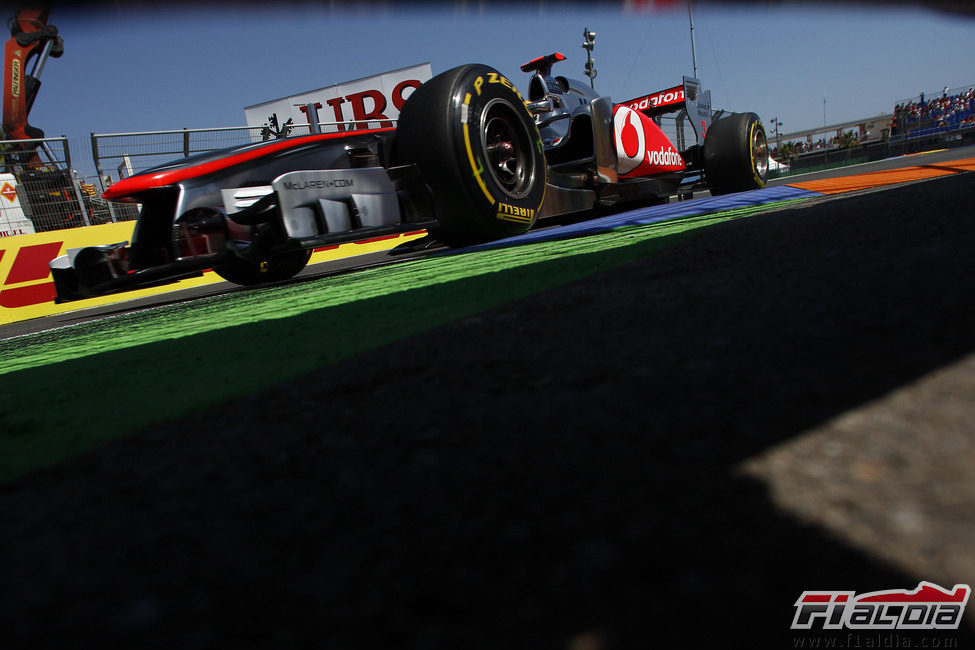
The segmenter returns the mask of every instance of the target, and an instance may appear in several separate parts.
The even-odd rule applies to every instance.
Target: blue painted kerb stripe
[[[779,201],[820,195],[820,193],[784,185],[776,187],[647,207],[573,224],[531,232],[521,235],[487,243],[453,250],[446,254],[491,249],[599,233],[629,226],[645,225],[683,217],[757,206]]]

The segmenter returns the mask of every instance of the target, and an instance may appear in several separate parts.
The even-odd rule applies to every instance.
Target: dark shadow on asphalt
[[[114,642],[143,647],[558,648],[601,639],[603,647],[794,647],[790,627],[795,599],[804,589],[910,589],[927,576],[906,575],[774,509],[762,486],[735,473],[739,462],[975,351],[974,186],[967,175],[721,224],[657,255],[356,356],[268,391],[113,444],[83,458],[0,486],[1,630],[36,647]],[[959,648],[974,639],[969,628],[958,633]]]

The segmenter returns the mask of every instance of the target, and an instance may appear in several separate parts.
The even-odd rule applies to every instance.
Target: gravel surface
[[[793,647],[792,605],[803,589],[912,589],[919,580],[975,584],[972,549],[975,502],[975,267],[975,187],[969,174],[722,223],[656,256],[358,356],[269,391],[140,434],[78,459],[0,486],[0,645],[7,647],[145,647],[500,648]],[[937,634],[970,646],[975,629],[970,622],[958,632]]]

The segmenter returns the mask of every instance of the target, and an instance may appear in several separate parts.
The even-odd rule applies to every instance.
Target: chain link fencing
[[[97,173],[102,182],[102,189],[117,180],[176,160],[231,147],[261,142],[283,137],[306,135],[312,132],[310,125],[288,125],[276,130],[268,126],[254,127],[229,127],[105,134],[91,134],[91,147]],[[318,125],[319,131],[325,133],[367,128],[378,128],[388,126],[396,121],[384,120],[371,122],[325,122]]]
[[[945,88],[937,93],[922,93],[917,96],[901,100],[895,106],[896,134],[911,137],[924,137],[975,126],[975,83],[955,88]]]
[[[70,145],[66,137],[25,140],[0,140],[0,237],[137,219],[140,205],[105,201],[101,194],[113,182],[157,166],[222,149],[290,136],[305,135],[313,132],[310,125],[286,125],[278,130],[268,127],[232,127],[103,134],[90,134],[91,151],[95,175],[80,175],[73,165]],[[369,122],[327,122],[318,124],[318,131],[323,133],[389,126],[390,120]]]
[[[0,235],[24,234],[100,224],[135,217],[134,207],[127,210],[123,207],[113,206],[100,197],[97,178],[79,176],[73,168],[69,143],[65,137],[22,140],[0,140]]]
[[[855,145],[848,148],[837,148],[811,153],[801,154],[790,160],[788,172],[770,175],[771,178],[818,171],[881,160],[892,157],[940,149],[948,149],[975,144],[975,125],[921,135],[900,135],[892,137],[886,141]]]
[[[280,128],[262,127],[231,127],[101,134],[90,134],[91,152],[96,175],[81,176],[72,165],[71,152],[67,137],[0,141],[0,236],[86,226],[135,219],[138,215],[139,205],[108,202],[101,198],[102,192],[115,181],[160,165],[226,148],[314,132],[311,126],[287,124]],[[848,149],[801,155],[791,161],[789,173],[812,171],[920,151],[937,146],[952,147],[975,143],[975,124],[960,124],[952,128],[941,128],[933,132],[917,131],[898,134],[886,141]],[[680,150],[693,143],[694,134],[682,115],[660,117],[658,123]],[[322,122],[317,130],[324,133],[355,129],[388,127],[391,120],[367,122]],[[973,91],[970,85],[940,93],[930,99],[958,96]],[[902,101],[900,105],[921,101],[919,97]]]

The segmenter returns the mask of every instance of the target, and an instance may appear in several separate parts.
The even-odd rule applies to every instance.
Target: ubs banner
[[[391,120],[396,119],[403,104],[415,88],[432,77],[430,63],[424,63],[283,98],[258,104],[244,108],[246,122],[249,127],[276,126],[271,117],[275,116],[277,125],[283,128],[290,118],[295,135],[308,133],[309,115],[307,105],[313,104],[318,114],[318,122],[323,123],[357,121],[354,125],[339,126],[333,125],[322,126],[322,132],[332,132],[357,128],[372,128],[393,126]]]

